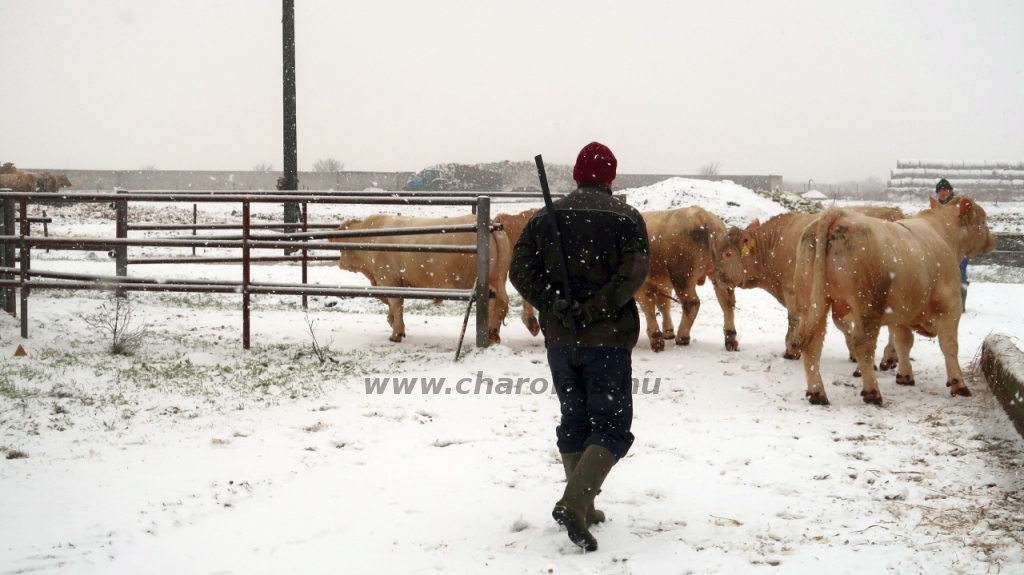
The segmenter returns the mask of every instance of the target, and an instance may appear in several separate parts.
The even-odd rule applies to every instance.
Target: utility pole
[[[279,190],[298,190],[296,88],[294,9],[294,0],[283,0],[282,34],[283,40],[283,116],[284,124],[283,137],[284,145],[283,156],[284,176]],[[299,207],[296,202],[284,203],[284,222],[289,223],[299,223]],[[285,232],[294,232],[294,229],[286,229]]]

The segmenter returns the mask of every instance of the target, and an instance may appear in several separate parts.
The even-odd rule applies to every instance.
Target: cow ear
[[[929,196],[929,198],[930,208],[934,209],[940,206],[939,205],[939,204],[935,197]]]
[[[959,216],[962,218],[969,212],[973,206],[973,203],[970,199],[964,198],[959,201]]]
[[[746,230],[753,230],[759,228],[761,224],[760,223],[759,219],[755,219],[754,221],[749,224],[746,228]]]

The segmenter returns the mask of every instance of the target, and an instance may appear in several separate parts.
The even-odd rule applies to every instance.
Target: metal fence
[[[1011,267],[1024,267],[1024,234],[1011,232],[995,232],[996,246],[994,251],[971,258],[971,263],[979,265],[999,265]]]
[[[488,291],[490,232],[501,227],[490,223],[490,197],[474,193],[438,192],[432,194],[363,192],[348,193],[256,192],[162,191],[98,193],[25,193],[0,190],[0,244],[0,292],[4,309],[14,312],[14,289],[20,294],[21,337],[28,338],[29,296],[33,289],[105,290],[118,292],[143,291],[241,294],[244,348],[250,348],[250,298],[252,294],[273,294],[317,296],[468,300],[476,302],[476,344],[481,347],[489,346],[488,313]],[[308,255],[310,250],[344,250],[463,253],[477,255],[477,278],[473,289],[443,289],[365,286],[333,287],[306,284],[306,263],[318,257]],[[306,217],[300,224],[251,224],[250,204],[280,204],[286,202],[301,203],[305,216],[308,204],[471,206],[476,214],[476,224],[393,229],[312,231]],[[95,202],[112,204],[116,211],[116,237],[41,238],[31,236],[27,205],[56,202],[76,203]],[[198,203],[240,203],[242,224],[169,224],[128,224],[128,204],[133,202],[192,203],[194,215]],[[115,276],[36,271],[31,270],[31,250],[40,247],[63,250],[98,250],[111,252],[115,260]],[[241,281],[197,281],[127,276],[129,263],[197,263],[241,263]],[[441,233],[471,233],[476,232],[476,246],[411,244],[335,243],[315,240]],[[251,263],[262,261],[302,261],[304,282],[300,284],[250,282]],[[239,257],[128,258],[128,247],[228,248],[242,250]],[[129,238],[129,230],[193,230],[201,229],[238,229],[242,233],[230,236],[201,236],[166,238]],[[296,256],[252,257],[252,249],[281,249],[301,252]],[[254,230],[283,229],[283,233],[268,235],[252,234]],[[506,197],[536,197],[525,193],[495,193]]]

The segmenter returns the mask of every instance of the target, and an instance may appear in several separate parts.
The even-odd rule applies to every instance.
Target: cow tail
[[[810,241],[814,241],[814,250],[813,259],[810,263],[811,268],[810,287],[809,293],[801,284],[801,277],[806,284],[808,263],[805,259],[796,264],[804,269],[798,268],[796,277],[798,300],[804,304],[800,319],[800,325],[796,331],[794,343],[798,349],[802,349],[809,339],[815,326],[822,322],[828,311],[825,296],[825,279],[828,236],[830,229],[843,214],[840,208],[830,208],[816,221],[809,225],[802,237],[798,253],[806,253]],[[815,226],[812,236],[810,226]]]
[[[492,262],[489,280],[496,285],[504,285],[507,281],[512,255],[512,248],[506,231],[496,231],[491,233],[491,240],[496,249],[496,261]]]

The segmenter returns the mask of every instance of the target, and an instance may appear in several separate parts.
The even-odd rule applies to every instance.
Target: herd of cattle
[[[701,305],[695,288],[710,279],[723,312],[725,349],[739,351],[734,315],[736,287],[765,289],[787,310],[788,322],[784,358],[804,360],[808,398],[812,404],[828,404],[819,366],[828,314],[845,337],[850,359],[858,364],[855,376],[862,376],[864,402],[882,404],[873,362],[880,328],[886,326],[890,335],[878,369],[897,369],[897,384],[915,385],[909,354],[915,333],[937,338],[946,363],[947,383],[952,395],[969,396],[958,361],[958,326],[962,310],[958,264],[962,259],[994,250],[995,240],[987,226],[985,211],[967,196],[957,196],[945,205],[936,204],[909,218],[898,208],[870,207],[831,208],[820,214],[784,213],[762,223],[755,221],[745,229],[727,227],[721,218],[699,206],[643,213],[650,240],[651,264],[647,280],[635,296],[646,319],[646,333],[653,351],[663,351],[667,339],[686,347],[690,342],[690,332]],[[476,255],[429,252],[377,252],[343,250],[338,266],[365,275],[373,286],[472,289],[476,279]],[[512,250],[536,208],[517,214],[501,214],[493,219],[502,229],[491,232],[489,285],[489,338],[496,343],[510,304],[506,288]],[[7,162],[0,167],[0,187],[27,192],[53,192],[72,185],[64,175],[26,172]],[[339,229],[377,229],[475,223],[477,217],[430,218],[378,215],[344,222]],[[474,245],[475,234],[458,233],[362,238],[360,242]],[[400,343],[405,336],[402,298],[381,298],[387,306],[392,341]],[[523,302],[522,321],[533,336],[541,331],[532,306]],[[679,302],[683,311],[678,331],[673,324],[671,302]]]
[[[46,192],[50,193],[57,192],[61,187],[72,187],[70,180],[64,175],[47,172],[36,173],[19,169],[9,162],[0,166],[0,189],[9,189],[19,192]]]
[[[646,318],[648,341],[655,352],[663,351],[668,338],[683,346],[690,344],[690,331],[701,305],[695,288],[710,278],[724,315],[725,349],[739,351],[734,315],[736,287],[765,289],[787,309],[788,321],[784,358],[803,360],[807,379],[807,396],[812,404],[828,404],[819,368],[827,315],[845,336],[850,359],[859,365],[855,374],[863,377],[863,401],[881,405],[873,358],[881,325],[888,327],[889,338],[879,370],[897,369],[897,384],[915,385],[909,354],[914,341],[913,332],[940,339],[951,395],[970,396],[959,365],[957,332],[962,309],[958,263],[963,259],[993,250],[996,242],[987,226],[985,211],[967,196],[957,196],[944,206],[937,203],[909,218],[897,208],[871,207],[830,208],[820,214],[786,213],[744,228],[727,227],[720,217],[698,206],[643,213],[650,240],[651,266],[647,281],[635,296]],[[339,264],[342,269],[364,274],[374,286],[470,289],[476,280],[475,254],[343,251]],[[490,291],[489,328],[492,342],[500,342],[499,332],[509,307],[506,285],[512,249],[536,209],[516,214],[501,214],[493,219],[503,228],[491,233],[488,286]],[[476,217],[430,218],[379,215],[344,222],[339,229],[366,229],[473,223]],[[356,240],[386,243],[475,244],[475,234],[434,234],[382,237]],[[400,342],[405,336],[402,298],[383,298],[392,330],[391,341]],[[521,320],[534,337],[541,331],[532,307],[524,301]],[[677,332],[672,320],[671,302],[680,302],[683,312]]]

